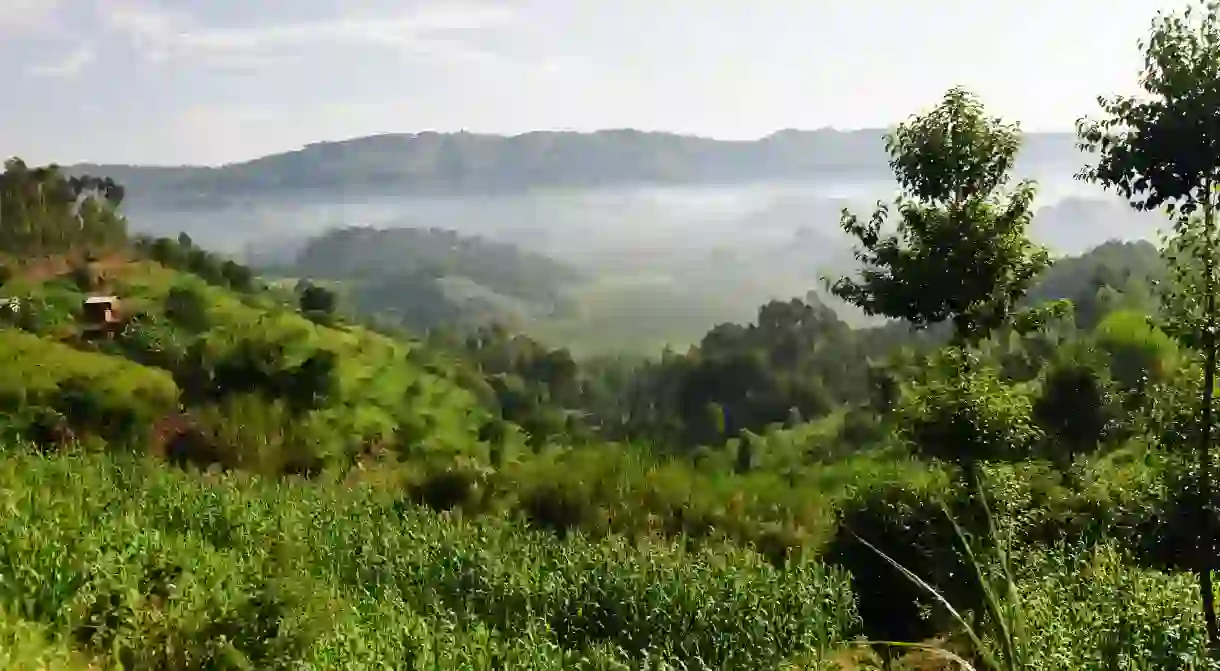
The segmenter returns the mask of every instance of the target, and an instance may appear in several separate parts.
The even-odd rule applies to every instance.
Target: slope
[[[0,294],[17,300],[18,308],[4,313],[8,326],[0,331],[0,346],[7,369],[21,372],[0,389],[0,398],[15,427],[45,437],[51,420],[105,443],[145,445],[149,428],[171,431],[160,448],[180,450],[179,457],[272,471],[348,464],[371,446],[402,452],[422,450],[438,454],[479,452],[478,429],[493,416],[471,392],[459,386],[457,364],[437,359],[420,343],[391,338],[354,325],[314,323],[267,292],[241,293],[137,255],[87,279],[62,275],[48,279],[18,273],[0,288]],[[126,324],[109,338],[92,339],[81,329],[80,305],[93,292],[119,296]],[[90,275],[79,267],[71,273]]]

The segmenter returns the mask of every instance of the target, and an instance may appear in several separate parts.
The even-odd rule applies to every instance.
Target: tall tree
[[[906,320],[920,327],[950,320],[958,345],[974,344],[1009,321],[1033,279],[1050,265],[1048,251],[1027,239],[1035,190],[1033,182],[1023,180],[1010,191],[1005,189],[1020,145],[1019,127],[988,116],[977,98],[962,88],[951,89],[936,108],[901,125],[885,139],[892,169],[903,191],[896,202],[899,218],[896,233],[882,234],[891,210],[882,202],[867,222],[844,209],[840,226],[861,244],[854,254],[863,266],[860,279],[842,277],[831,285],[831,292],[868,313]]]
[[[1144,96],[1099,97],[1102,119],[1083,119],[1077,124],[1081,148],[1097,154],[1097,164],[1084,169],[1078,177],[1117,191],[1139,210],[1163,209],[1175,217],[1174,227],[1164,251],[1172,270],[1172,287],[1165,295],[1166,327],[1201,355],[1203,362],[1198,420],[1199,504],[1203,509],[1199,556],[1209,559],[1199,570],[1201,597],[1211,648],[1220,648],[1220,627],[1216,618],[1211,570],[1215,547],[1214,516],[1212,512],[1212,433],[1217,352],[1217,266],[1220,261],[1215,216],[1220,170],[1220,2],[1202,0],[1180,12],[1156,14],[1148,38],[1139,42],[1145,61],[1139,80]]]
[[[122,187],[108,178],[66,177],[56,164],[31,168],[18,158],[7,160],[0,175],[0,250],[23,255],[57,253],[80,249],[105,248],[122,244],[126,239],[126,222],[118,211],[123,195]]]

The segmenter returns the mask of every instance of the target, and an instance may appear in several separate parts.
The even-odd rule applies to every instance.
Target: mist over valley
[[[173,236],[183,230],[199,243],[258,266],[290,269],[313,236],[348,227],[444,229],[542,254],[579,271],[581,278],[564,281],[568,308],[558,315],[486,292],[448,288],[449,299],[467,303],[473,295],[497,303],[488,313],[523,324],[539,336],[587,353],[623,350],[653,354],[665,345],[684,347],[719,322],[749,322],[762,302],[817,293],[851,323],[870,323],[860,312],[824,295],[821,277],[852,268],[851,247],[838,225],[842,208],[868,216],[877,200],[891,201],[896,193],[878,130],[843,133],[827,131],[780,133],[754,143],[729,143],[659,134],[603,133],[558,135],[570,150],[538,158],[520,148],[521,138],[450,135],[387,136],[313,145],[300,151],[217,168],[182,168],[79,166],[76,170],[125,175],[129,181],[126,209],[134,231]],[[1031,236],[1059,254],[1079,254],[1110,239],[1155,239],[1161,216],[1133,211],[1118,198],[1072,178],[1085,162],[1068,134],[1029,134],[1015,174],[1038,181],[1037,213]],[[468,143],[498,147],[495,170],[473,157]],[[670,148],[677,142],[705,148],[674,159]],[[514,167],[504,153],[516,150],[521,164]],[[769,149],[771,160],[759,159],[759,146]],[[613,170],[598,163],[619,158]],[[421,158],[425,142],[433,152]]]

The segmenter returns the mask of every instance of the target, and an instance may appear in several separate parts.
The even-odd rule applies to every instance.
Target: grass
[[[12,671],[90,671],[95,668],[85,656],[54,640],[43,627],[12,616],[0,608],[0,668]]]
[[[279,305],[264,296],[242,296],[207,284],[195,277],[146,262],[130,264],[114,277],[115,291],[151,312],[160,313],[166,296],[173,287],[189,287],[203,295],[212,326],[201,335],[216,358],[243,342],[262,341],[285,344],[287,365],[295,365],[318,348],[338,354],[339,393],[332,403],[315,414],[314,421],[326,426],[329,434],[342,436],[349,454],[362,444],[378,444],[403,434],[403,424],[412,424],[416,441],[439,453],[469,452],[478,448],[475,434],[481,419],[488,415],[476,398],[455,382],[453,369],[441,361],[429,366],[414,361],[411,355],[419,344],[392,339],[360,327],[340,325],[332,327],[320,326],[300,316],[289,306]]]
[[[880,556],[912,584],[927,593],[956,626],[957,645],[875,641],[872,645],[929,652],[967,671],[1033,671],[1067,669],[1220,669],[1208,654],[1202,618],[1192,603],[1196,597],[1193,579],[1189,574],[1141,569],[1113,541],[1094,546],[1086,544],[1026,547],[1014,558],[1008,535],[999,528],[980,484],[975,502],[984,510],[987,527],[981,538],[967,533],[946,505],[941,508],[952,525],[969,572],[960,578],[979,592],[980,612],[963,612],[940,590],[863,538],[856,538]]]
[[[850,591],[841,573],[811,561],[776,570],[755,553],[730,546],[691,551],[679,543],[614,541],[592,542],[576,535],[562,541],[500,521],[464,522],[417,509],[392,493],[374,487],[292,484],[236,475],[199,478],[138,459],[75,455],[46,458],[15,450],[0,459],[0,555],[0,607],[43,631],[43,639],[96,657],[101,665],[130,669],[215,668],[492,668],[495,658],[515,669],[630,668],[647,660],[706,664],[714,668],[775,668],[788,659],[820,655],[852,634],[856,624]]]
[[[960,494],[948,470],[888,448],[859,453],[841,440],[848,418],[844,414],[750,438],[759,456],[752,471],[732,473],[732,449],[661,459],[642,445],[512,447],[493,470],[475,433],[487,410],[455,380],[457,368],[414,341],[392,339],[358,327],[315,325],[272,296],[235,294],[148,262],[112,267],[108,285],[134,309],[162,317],[170,289],[187,286],[203,295],[210,325],[200,333],[174,331],[204,341],[214,358],[250,341],[284,344],[288,367],[320,348],[338,353],[338,391],[323,407],[293,415],[274,400],[241,394],[191,409],[216,438],[242,456],[232,464],[256,472],[282,472],[282,456],[308,447],[335,466],[314,481],[265,479],[246,474],[192,475],[134,456],[63,454],[41,457],[13,447],[0,461],[0,668],[236,669],[241,668],[522,668],[819,668],[831,658],[863,669],[868,655],[842,649],[868,625],[876,603],[891,610],[899,596],[887,568],[936,599],[951,625],[902,659],[899,668],[928,669],[951,663],[989,669],[1208,669],[1190,575],[1142,568],[1117,532],[1150,515],[1164,495],[1166,459],[1137,444],[1076,463],[1068,478],[1047,463],[1027,462],[986,467],[986,492],[997,501],[994,524],[964,559],[969,578],[937,576],[939,588],[887,558],[929,538],[933,571],[952,554],[947,533],[926,521],[939,494]],[[65,381],[81,382],[114,411],[142,408],[141,418],[170,410],[179,394],[167,370],[68,346],[80,290],[59,279],[17,287],[46,305],[36,334],[0,329],[0,382],[0,398],[66,409]],[[878,572],[839,553],[849,511],[872,532],[890,564]],[[379,441],[398,441],[405,463],[369,461],[349,470],[360,450]],[[967,613],[936,589],[963,595],[962,580],[981,591],[979,613]]]

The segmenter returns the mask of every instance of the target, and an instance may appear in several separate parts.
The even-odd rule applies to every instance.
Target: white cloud
[[[54,62],[34,66],[30,68],[29,73],[37,76],[70,78],[77,75],[96,58],[96,53],[93,47],[89,45],[80,47],[65,54],[62,59]]]
[[[292,21],[240,28],[214,28],[200,25],[189,16],[149,4],[124,3],[116,6],[108,3],[103,11],[103,20],[110,31],[123,35],[152,60],[175,58],[214,64],[245,65],[257,64],[287,50],[325,45],[362,47],[375,46],[417,54],[467,61],[489,62],[496,59],[495,55],[472,46],[464,33],[496,27],[512,21],[513,15],[508,8],[476,5],[464,6],[441,5],[395,16],[373,17],[341,17],[330,20]]]
[[[60,5],[60,0],[0,0],[0,34],[40,32],[52,27]]]
[[[132,46],[154,61],[167,57],[169,47],[182,36],[192,22],[188,15],[167,10],[156,5],[128,2],[119,2],[109,3],[99,2],[98,11],[103,25],[110,31],[126,38]]]

